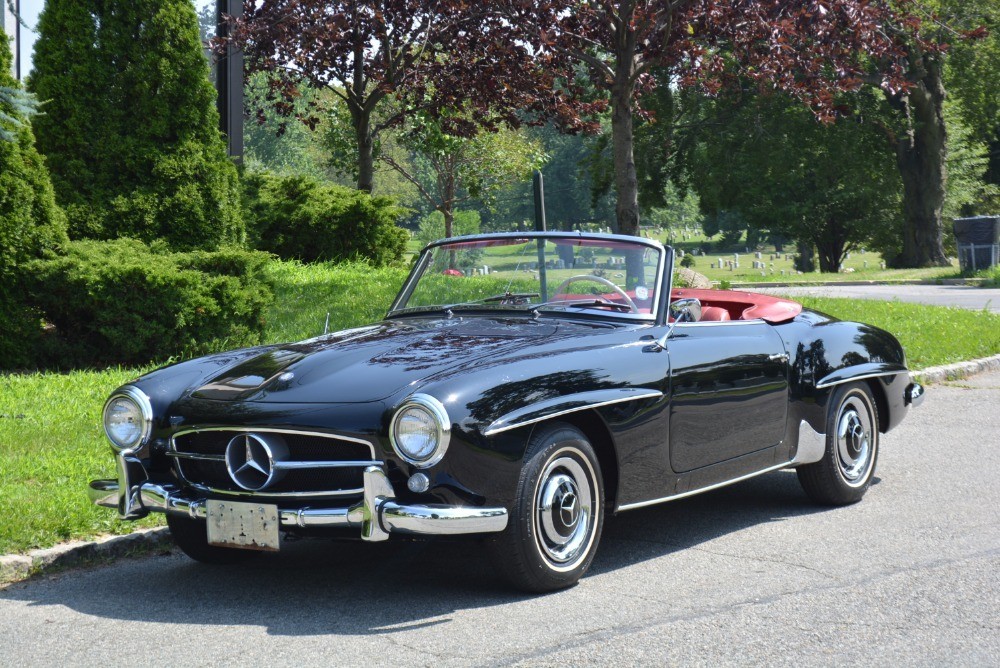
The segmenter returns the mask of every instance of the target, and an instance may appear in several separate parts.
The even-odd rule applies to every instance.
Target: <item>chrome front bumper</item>
[[[505,529],[508,521],[506,508],[498,507],[473,507],[438,505],[407,505],[396,503],[394,489],[380,466],[369,466],[363,471],[364,491],[362,500],[349,508],[321,508],[279,509],[280,525],[287,529],[351,527],[360,529],[362,539],[369,541],[385,541],[391,532],[420,535],[453,535],[498,532]],[[118,467],[118,480],[96,480],[91,482],[88,491],[91,500],[95,505],[117,509],[122,519],[137,519],[151,512],[172,513],[199,519],[206,519],[206,498],[190,498],[176,486],[158,484],[149,481],[140,461],[123,453],[116,456]]]

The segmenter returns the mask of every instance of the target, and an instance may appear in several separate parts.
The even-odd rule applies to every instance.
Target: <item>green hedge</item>
[[[52,327],[37,340],[36,364],[47,367],[69,368],[116,363],[135,364],[256,344],[263,336],[266,311],[274,297],[265,279],[266,254],[235,249],[209,252],[173,253],[132,240],[124,239],[108,242],[86,241],[70,242],[66,256],[32,262],[26,266],[25,285],[31,304]]]
[[[408,233],[395,224],[407,211],[396,205],[390,198],[373,196],[365,192],[330,184],[324,184],[305,176],[278,176],[264,172],[251,172],[244,177],[244,207],[250,243],[255,247],[275,254],[284,259],[296,259],[304,262],[364,260],[377,267],[398,263],[405,252]]]

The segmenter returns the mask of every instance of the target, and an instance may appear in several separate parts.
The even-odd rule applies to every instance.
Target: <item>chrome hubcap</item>
[[[838,419],[837,436],[837,448],[838,460],[841,473],[849,485],[861,484],[867,479],[873,459],[874,431],[870,411],[865,403],[860,397],[852,396],[845,401]]]
[[[594,518],[594,474],[587,463],[586,468],[574,457],[560,456],[548,463],[539,480],[535,502],[536,539],[544,555],[558,566],[572,568],[573,562],[585,555],[593,538]]]

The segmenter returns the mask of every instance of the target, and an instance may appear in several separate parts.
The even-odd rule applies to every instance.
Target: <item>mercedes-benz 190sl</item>
[[[606,515],[677,499],[783,468],[795,468],[806,494],[820,504],[849,504],[860,500],[872,483],[881,437],[923,399],[923,388],[909,377],[900,343],[886,331],[807,310],[793,301],[745,292],[672,288],[673,251],[652,240],[612,235],[549,232],[482,235],[439,241],[424,249],[382,322],[297,342],[214,354],[157,370],[113,391],[104,408],[104,426],[117,466],[117,479],[91,481],[90,498],[128,520],[163,512],[179,549],[200,562],[228,563],[280,548],[283,536],[348,536],[379,542],[394,536],[478,535],[499,569],[515,586],[534,592],[571,586],[585,573],[596,552]]]

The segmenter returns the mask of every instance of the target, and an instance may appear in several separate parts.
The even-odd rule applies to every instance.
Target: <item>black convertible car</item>
[[[130,519],[161,511],[178,546],[195,560],[229,563],[280,547],[281,534],[386,540],[392,535],[479,535],[499,568],[520,589],[546,591],[572,585],[585,573],[596,551],[605,515],[677,499],[778,469],[795,468],[807,494],[819,504],[847,504],[860,500],[870,485],[878,457],[880,434],[892,429],[923,396],[923,388],[910,380],[901,346],[892,335],[871,326],[836,319],[775,297],[731,291],[671,289],[673,252],[656,242],[634,237],[569,233],[528,233],[465,236],[432,244],[423,251],[383,322],[298,342],[216,354],[160,369],[114,391],[104,408],[104,426],[115,455],[118,479],[92,481],[90,499]]]

